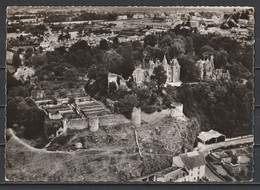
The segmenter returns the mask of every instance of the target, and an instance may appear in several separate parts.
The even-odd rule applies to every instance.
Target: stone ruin
[[[137,127],[141,125],[141,108],[138,108],[134,107],[132,111],[131,119],[132,123],[135,127]]]
[[[89,130],[92,132],[96,132],[99,128],[99,117],[95,116],[92,116],[88,118]]]
[[[179,119],[184,119],[185,117],[184,113],[183,112],[183,105],[180,103],[175,103],[174,106],[174,108],[163,109],[163,110],[159,112],[157,111],[154,112],[149,114],[141,111],[141,108],[138,108],[134,107],[132,111],[131,120],[132,124],[136,127],[140,127],[142,122],[147,123],[152,123],[156,121],[158,119],[168,116]]]

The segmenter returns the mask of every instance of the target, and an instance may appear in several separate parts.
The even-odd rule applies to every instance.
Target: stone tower
[[[91,116],[89,117],[88,118],[89,126],[89,130],[92,132],[96,132],[99,128],[99,118],[96,116]]]
[[[179,64],[177,59],[175,58],[171,60],[170,65],[170,73],[169,71],[170,76],[170,80],[171,84],[173,82],[180,82],[180,68],[181,68]]]
[[[131,119],[132,123],[135,127],[139,127],[141,124],[141,108],[138,108],[134,107],[132,111]]]
[[[205,78],[207,79],[211,79],[213,77],[213,73],[215,68],[214,67],[214,58],[212,54],[210,58],[211,59],[207,59],[204,65]]]

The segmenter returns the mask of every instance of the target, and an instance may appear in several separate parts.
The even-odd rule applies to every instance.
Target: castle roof
[[[172,58],[171,64],[177,67],[180,67],[178,60],[175,58],[173,60]]]
[[[162,62],[163,67],[164,66],[168,65],[167,58],[166,60],[166,56],[165,54]]]

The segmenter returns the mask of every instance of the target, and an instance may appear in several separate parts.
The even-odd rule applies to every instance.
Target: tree
[[[107,40],[103,39],[100,41],[99,48],[102,50],[107,50],[108,49],[108,45]]]
[[[32,34],[32,35],[36,36],[41,35],[45,34],[43,33],[48,29],[44,26],[46,25],[41,24],[39,25],[30,25],[30,29],[29,29]]]
[[[29,47],[31,48],[29,48],[25,51],[25,55],[24,56],[27,61],[32,55],[33,53],[33,48]]]
[[[73,104],[75,101],[75,99],[71,97],[70,97],[68,101],[69,104]]]
[[[42,134],[43,134],[43,126],[45,115],[46,114],[35,106],[23,110],[21,114],[21,125],[22,123],[25,127],[24,136],[29,139],[35,138]],[[31,117],[28,117],[29,116]]]
[[[14,67],[18,67],[21,66],[21,62],[20,55],[24,50],[25,49],[19,48],[15,54],[14,52],[13,59],[13,65]]]
[[[157,39],[155,35],[147,35],[144,39],[144,47],[148,46],[149,44],[152,48],[153,47],[156,45],[157,41]]]
[[[131,118],[131,115],[133,108],[138,106],[138,102],[137,97],[135,94],[129,94],[125,95],[123,99],[118,101],[118,102],[115,103],[115,105],[116,111],[120,113],[125,115],[127,118]]]
[[[155,67],[153,71],[153,75],[151,76],[151,80],[154,80],[156,82],[158,90],[158,92],[161,92],[162,88],[162,87],[165,83],[167,79],[166,71],[165,71],[163,66],[159,65],[160,66]]]
[[[108,88],[109,92],[109,93],[113,93],[117,90],[117,86],[115,82],[110,82],[109,85],[109,90]]]
[[[227,51],[221,49],[221,50],[218,51],[215,56],[214,64],[216,68],[221,68],[222,66],[226,66],[228,55]]]
[[[114,48],[118,47],[119,43],[118,37],[114,37],[113,40],[113,44]]]
[[[194,52],[193,41],[191,37],[187,37],[186,39],[187,45],[186,43],[186,47],[185,50],[186,48],[186,53]]]
[[[74,52],[78,50],[85,50],[86,51],[90,49],[90,47],[88,43],[84,40],[81,40],[77,42],[72,45],[69,50]]]
[[[169,50],[169,54],[171,58],[177,57],[178,56],[184,53],[185,53],[185,46],[183,42],[181,43],[177,41],[178,42],[174,42],[174,43],[170,49]]]
[[[214,48],[213,48],[209,45],[204,45],[204,46],[200,48],[200,55],[202,58],[206,58],[213,54],[214,52]]]
[[[198,81],[199,74],[199,70],[195,65],[196,56],[192,54],[188,54],[184,55],[183,54],[178,57],[178,60],[181,67],[180,75],[181,79],[181,81],[186,82],[193,82]]]

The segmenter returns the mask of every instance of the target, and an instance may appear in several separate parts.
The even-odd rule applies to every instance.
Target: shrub
[[[109,85],[109,93],[113,93],[117,90],[117,86],[115,82],[110,82]]]
[[[59,136],[56,140],[57,143],[61,145],[65,145],[68,141],[68,140],[67,136],[61,135],[63,136]]]
[[[164,105],[168,108],[172,107],[171,106],[172,100],[170,96],[169,95],[165,95],[162,102],[163,104]]]
[[[153,105],[147,105],[149,106],[144,106],[141,108],[143,112],[144,111],[146,113],[150,114],[155,112],[156,111],[158,107]]]

